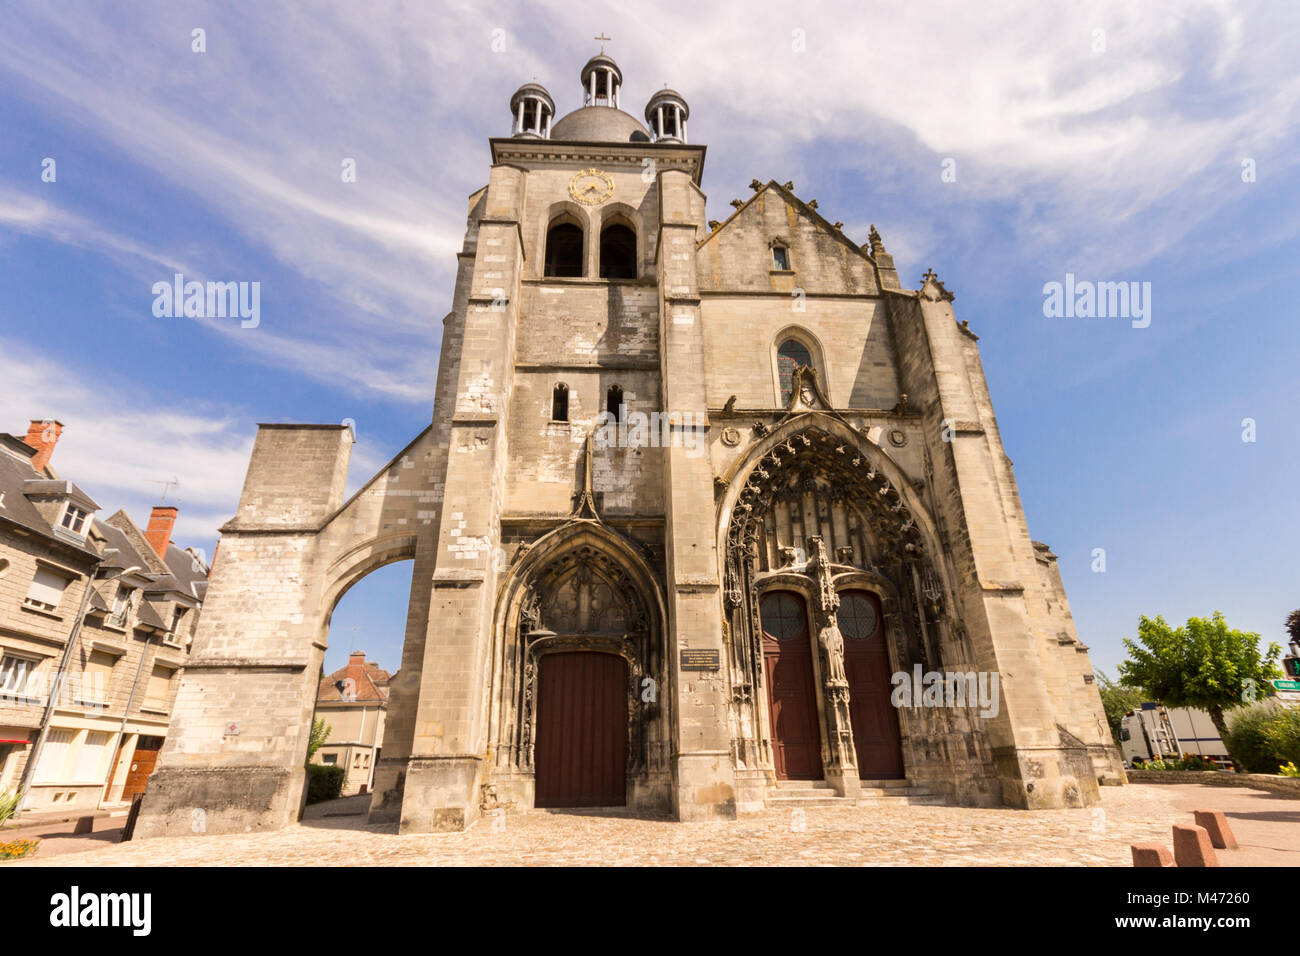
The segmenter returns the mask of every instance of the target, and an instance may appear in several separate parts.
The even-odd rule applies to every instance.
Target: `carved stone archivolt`
[[[628,677],[628,776],[667,770],[666,723],[660,711],[665,670],[662,614],[656,597],[646,585],[647,570],[628,541],[616,545],[614,532],[584,521],[568,545],[552,549],[533,544],[538,555],[506,588],[497,676],[495,680],[494,773],[505,775],[533,773],[536,733],[538,676],[545,655],[573,651],[592,651],[615,654],[626,660]]]
[[[730,481],[736,493],[723,496],[723,508],[730,502],[730,518],[725,527],[724,606],[733,703],[734,757],[742,770],[772,767],[762,687],[762,632],[758,605],[765,589],[781,587],[803,591],[810,602],[822,673],[828,768],[854,767],[848,684],[844,671],[842,636],[837,625],[838,590],[847,580],[876,591],[884,602],[896,665],[933,664],[937,628],[946,627],[943,589],[910,488],[898,470],[883,463],[883,452],[868,446],[844,424],[814,413],[796,419],[804,427],[783,427],[760,455],[753,451]]]

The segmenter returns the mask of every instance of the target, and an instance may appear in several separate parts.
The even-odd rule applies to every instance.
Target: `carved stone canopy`
[[[848,564],[864,569],[871,566],[872,549],[885,549],[895,558],[919,557],[924,549],[919,529],[900,488],[894,486],[879,465],[873,464],[857,448],[814,424],[772,447],[748,472],[733,507],[728,546],[740,561],[752,554],[762,568],[796,563],[800,551],[815,565],[829,566],[832,552],[838,564]],[[815,549],[819,548],[828,557],[820,558]]]
[[[531,639],[539,636],[572,635],[606,636],[624,638],[643,634],[649,629],[649,616],[639,589],[616,560],[592,546],[583,546],[564,553],[541,571],[531,583],[528,595],[521,605],[520,624],[525,637]]]

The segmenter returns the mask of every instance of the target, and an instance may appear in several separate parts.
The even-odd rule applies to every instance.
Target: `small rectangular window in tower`
[[[790,271],[788,251],[784,246],[773,246],[773,269],[779,271]]]
[[[552,421],[563,422],[568,422],[568,389],[567,385],[560,383],[555,386],[553,393],[552,416]]]

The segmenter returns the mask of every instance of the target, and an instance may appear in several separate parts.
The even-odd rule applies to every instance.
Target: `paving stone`
[[[365,825],[362,817],[325,818],[266,833],[148,839],[9,865],[166,866],[214,865],[555,866],[611,865],[616,866],[702,865],[721,866],[818,865],[853,866],[1131,866],[1131,845],[1166,841],[1172,825],[1186,815],[1173,805],[1173,795],[1157,785],[1103,789],[1104,817],[1088,809],[1027,811],[928,806],[815,807],[804,810],[806,830],[792,833],[789,811],[765,811],[730,822],[683,823],[611,810],[561,812],[537,810],[508,814],[504,831],[494,831],[486,820],[466,832],[398,835],[393,825]]]

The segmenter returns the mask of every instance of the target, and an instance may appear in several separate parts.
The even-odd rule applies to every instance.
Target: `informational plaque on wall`
[[[716,649],[681,649],[680,654],[680,663],[682,671],[716,671],[720,669],[720,651]]]

